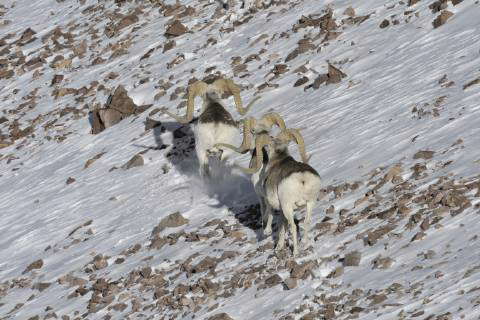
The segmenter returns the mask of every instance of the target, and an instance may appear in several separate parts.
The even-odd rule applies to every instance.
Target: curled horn
[[[185,117],[180,117],[172,113],[167,110],[163,110],[164,113],[170,116],[179,122],[183,124],[189,123],[193,119],[194,105],[194,101],[195,97],[200,96],[198,95],[205,96],[207,89],[207,84],[202,81],[197,81],[188,87],[187,107],[187,111]]]
[[[239,167],[242,171],[248,174],[252,174],[258,171],[260,168],[263,161],[263,147],[268,144],[272,141],[271,137],[268,135],[265,134],[257,136],[255,143],[256,153],[256,158],[255,164],[253,167],[247,168]]]
[[[286,129],[281,132],[277,137],[280,141],[287,142],[293,140],[294,140],[298,146],[299,152],[302,159],[302,162],[307,163],[308,163],[309,159],[306,154],[305,148],[305,144],[304,139],[299,130],[295,129]]]
[[[266,114],[261,118],[260,122],[267,126],[269,130],[271,129],[274,124],[276,124],[282,131],[286,129],[285,121],[283,119],[278,113],[274,112],[271,112]]]
[[[248,104],[246,108],[243,107],[243,104],[240,95],[240,88],[230,79],[219,79],[214,82],[214,86],[220,90],[221,91],[227,92],[231,93],[234,97],[235,104],[238,111],[240,115],[245,115],[250,109],[253,105],[255,101],[257,101],[260,97],[256,97]]]
[[[242,143],[240,147],[236,147],[232,145],[228,144],[222,143],[215,144],[215,147],[220,148],[222,147],[231,149],[238,153],[239,153],[243,154],[247,152],[251,149],[252,141],[252,132],[251,132],[253,125],[254,127],[255,119],[252,117],[243,120],[243,139]]]

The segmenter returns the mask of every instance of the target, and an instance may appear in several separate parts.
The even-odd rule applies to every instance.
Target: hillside
[[[480,296],[480,120],[480,4],[478,0],[325,1],[303,0],[281,1],[230,1],[224,6],[218,1],[39,0],[35,1],[2,0],[0,12],[0,319],[177,319],[234,320],[385,319],[479,319]],[[185,113],[187,87],[193,80],[224,75],[241,85],[244,103],[261,96],[248,115],[259,117],[271,109],[281,114],[289,127],[301,128],[312,164],[322,177],[323,193],[313,216],[312,245],[294,259],[290,249],[274,252],[274,238],[263,236],[257,199],[248,177],[232,167],[222,169],[223,177],[207,184],[199,178],[192,127],[180,124],[159,112],[163,106],[180,115]],[[118,108],[121,122],[104,129],[96,117],[99,108]],[[238,121],[232,96],[224,100]],[[246,165],[248,157],[239,155],[234,162]],[[299,159],[294,145],[289,150]],[[296,215],[301,225],[304,213]]]

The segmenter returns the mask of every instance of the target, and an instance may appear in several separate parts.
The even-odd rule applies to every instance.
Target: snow
[[[477,181],[480,167],[480,86],[476,85],[464,90],[462,86],[480,76],[479,3],[467,0],[446,9],[455,14],[444,25],[434,30],[431,23],[436,16],[427,6],[433,1],[421,1],[410,8],[396,1],[295,1],[261,10],[247,23],[237,26],[232,33],[222,33],[218,29],[232,25],[224,16],[203,29],[218,5],[200,1],[181,1],[196,8],[198,16],[181,18],[185,25],[196,30],[176,38],[176,47],[166,52],[157,48],[147,60],[139,60],[148,50],[164,44],[163,30],[171,17],[163,17],[159,10],[146,5],[140,22],[126,28],[113,38],[107,38],[102,31],[117,7],[112,1],[104,1],[104,9],[82,15],[82,10],[98,1],[34,1],[3,1],[10,24],[0,27],[2,34],[16,33],[8,42],[18,39],[27,26],[36,31],[37,40],[19,48],[28,59],[36,56],[44,45],[40,39],[59,25],[64,32],[72,25],[76,44],[86,39],[89,46],[97,41],[88,33],[90,25],[99,30],[98,47],[88,49],[83,59],[75,58],[69,70],[54,70],[48,65],[58,53],[68,57],[72,51],[65,48],[48,58],[39,78],[33,79],[33,70],[0,81],[1,112],[9,119],[20,118],[21,128],[41,114],[44,118],[41,124],[57,118],[56,126],[45,131],[40,124],[35,130],[35,137],[17,140],[15,144],[0,150],[0,283],[26,278],[33,283],[49,281],[53,285],[41,292],[30,287],[11,287],[3,297],[0,290],[0,319],[27,319],[38,314],[43,318],[49,305],[58,316],[85,313],[91,294],[70,299],[66,298],[75,290],[56,281],[68,273],[88,280],[92,273],[96,278],[123,279],[132,271],[147,266],[173,274],[180,272],[179,263],[198,252],[197,262],[207,256],[219,257],[226,250],[236,250],[240,255],[217,264],[215,279],[220,283],[250,266],[278,266],[285,258],[275,256],[272,248],[262,252],[258,248],[273,241],[239,221],[245,206],[258,203],[248,178],[234,169],[224,169],[224,179],[209,184],[200,180],[194,151],[189,159],[166,158],[172,144],[182,145],[171,134],[181,125],[158,113],[150,117],[163,122],[167,132],[144,131],[144,121],[153,107],[168,106],[171,112],[185,112],[176,108],[181,99],[169,101],[176,87],[186,86],[190,77],[203,78],[205,69],[212,66],[233,78],[231,63],[234,56],[246,57],[265,48],[260,60],[248,63],[248,76],[233,79],[246,87],[241,93],[243,101],[251,101],[258,86],[266,81],[280,85],[263,92],[249,115],[259,116],[272,109],[283,116],[288,126],[302,129],[312,166],[318,170],[325,187],[361,181],[359,188],[336,199],[332,192],[319,202],[313,216],[314,224],[321,222],[329,205],[336,206],[330,222],[338,224],[340,209],[349,209],[348,215],[357,216],[371,201],[354,208],[354,202],[370,190],[371,173],[378,168],[380,178],[395,164],[403,166],[402,178],[415,184],[412,194],[417,195],[446,176],[458,182],[462,179]],[[454,318],[479,319],[478,292],[469,290],[480,286],[480,271],[465,278],[465,273],[478,265],[479,240],[474,240],[480,221],[479,197],[470,191],[471,206],[457,216],[446,215],[439,228],[431,226],[424,240],[409,242],[419,229],[404,228],[409,218],[395,222],[396,228],[371,246],[364,244],[363,236],[389,221],[363,218],[340,233],[328,232],[318,237],[312,249],[295,259],[299,263],[315,259],[319,264],[312,279],[299,280],[297,288],[285,291],[281,285],[259,290],[259,282],[246,289],[237,289],[232,296],[209,300],[195,312],[189,310],[145,309],[143,315],[157,319],[205,319],[223,311],[235,319],[278,319],[287,313],[299,320],[307,311],[292,312],[303,303],[316,310],[327,303],[318,296],[337,296],[360,289],[370,294],[383,293],[394,283],[402,284],[404,291],[389,294],[386,301],[374,306],[363,296],[358,301],[360,319],[397,319],[424,310],[423,317],[451,312]],[[373,14],[360,25],[345,25],[339,37],[286,63],[289,71],[272,81],[272,67],[283,61],[305,35],[316,36],[319,28],[307,27],[293,34],[292,27],[302,15],[319,14],[330,5],[338,22],[351,4],[358,15]],[[155,104],[150,110],[127,119],[97,135],[91,135],[88,115],[75,119],[70,115],[61,117],[55,111],[68,106],[82,108],[104,103],[111,90],[122,83],[136,104]],[[187,242],[184,236],[158,250],[147,250],[151,232],[160,220],[176,210],[190,221],[185,226],[163,230],[162,237],[182,231],[208,233],[204,225],[214,219],[225,220],[246,235],[240,242],[221,235],[198,242]],[[348,75],[341,83],[305,90],[292,86],[300,76],[292,71],[305,64],[310,82],[326,71],[328,60]],[[96,90],[81,103],[72,95],[53,99],[50,84],[53,74],[65,74],[61,87],[75,88],[88,87],[95,80],[108,87],[105,92]],[[346,253],[357,250],[363,254],[359,267],[347,267],[339,278],[326,278]],[[399,201],[390,182],[376,193],[381,212]],[[110,52],[102,49],[133,36],[128,54],[109,60]],[[108,255],[108,267],[89,274],[83,271],[96,254]],[[35,109],[11,113],[34,88],[39,88]],[[416,106],[430,110],[441,95],[447,97],[439,105],[439,116],[428,115],[419,119],[411,111]],[[145,165],[127,170],[119,168],[133,156],[144,149]],[[108,313],[115,319],[126,319],[130,306],[123,312],[104,310],[89,314],[87,319],[101,319]],[[380,255],[395,259],[389,269],[372,269],[371,261]],[[174,76],[166,95],[155,101],[158,80]],[[145,306],[154,302],[152,291],[144,292],[137,286],[126,291],[141,298]],[[414,180],[410,168],[416,163],[426,163],[428,177]],[[169,282],[169,291],[180,283],[193,284],[201,275],[188,278],[183,274]],[[350,314],[344,298],[337,298],[337,317],[345,320]],[[113,262],[138,242],[143,248],[118,265]],[[40,258],[45,263],[41,269],[22,274],[27,265]],[[419,150],[436,151],[432,160],[412,159]],[[393,16],[401,22],[380,30],[380,22]],[[166,64],[182,53],[187,60],[168,69]],[[438,83],[444,74],[456,84],[448,88]],[[102,152],[106,153],[84,170],[85,161]],[[125,3],[118,11],[125,14],[139,4]],[[45,137],[70,133],[62,143]],[[410,203],[411,215],[428,207]],[[108,62],[92,66],[91,60],[100,55]],[[72,230],[90,220],[92,224],[68,236]],[[426,260],[422,254],[434,249],[435,256]],[[104,80],[111,71],[120,76],[112,80]],[[238,155],[236,161],[244,165],[249,159]],[[217,39],[217,44],[204,46],[210,37]],[[170,146],[163,150],[147,149],[163,144]],[[8,124],[0,124],[1,133],[8,132]],[[262,33],[269,37],[252,45]],[[278,270],[284,280],[289,272]],[[141,85],[139,80],[148,77],[150,81]],[[77,181],[66,185],[68,176]],[[218,302],[219,306],[212,311],[207,310]],[[415,14],[406,15],[405,10],[414,10]],[[11,313],[19,302],[25,304]],[[292,153],[298,158],[298,152],[291,146]],[[435,278],[437,270],[444,276]],[[233,97],[227,103],[233,107]]]

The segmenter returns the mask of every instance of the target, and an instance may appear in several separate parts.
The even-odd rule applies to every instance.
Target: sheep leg
[[[282,216],[280,228],[279,232],[277,245],[275,249],[276,250],[278,251],[283,249],[285,244],[286,223],[286,222],[283,216]]]
[[[206,178],[210,177],[210,171],[208,157],[207,151],[203,152],[198,152],[197,155],[199,162],[199,169],[200,177],[202,178]]]
[[[272,233],[272,228],[273,212],[272,208],[270,205],[266,204],[265,215],[267,219],[266,225],[264,231],[264,235],[266,236],[270,236]],[[263,220],[263,217],[262,218]]]
[[[311,218],[313,210],[315,204],[314,201],[307,201],[306,204],[306,215],[305,217],[303,226],[304,232],[303,236],[302,241],[307,246],[311,244],[311,236],[310,232],[311,226]]]
[[[282,208],[283,213],[290,227],[290,232],[292,237],[293,243],[293,255],[296,256],[298,255],[298,251],[297,232],[297,228],[294,219],[294,211],[292,207],[291,206],[287,206],[287,207]]]

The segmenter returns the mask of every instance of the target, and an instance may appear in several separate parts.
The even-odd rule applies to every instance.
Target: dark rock
[[[131,168],[136,167],[143,166],[144,164],[144,160],[141,154],[136,154],[127,162],[121,167],[126,170]]]
[[[308,82],[309,80],[309,78],[305,76],[299,79],[294,83],[294,87],[297,87],[302,85]]]
[[[42,268],[44,263],[42,259],[40,259],[33,262],[29,265],[27,267],[23,273],[21,274],[24,274],[30,272],[31,270],[38,269]]]
[[[433,158],[433,156],[435,152],[433,151],[428,151],[422,150],[424,151],[418,151],[413,157],[413,159],[423,159],[427,160]]]
[[[441,12],[441,13],[432,23],[434,28],[437,28],[446,23],[448,19],[452,17],[454,14],[451,12],[447,10],[445,10]]]
[[[68,185],[73,183],[77,180],[72,177],[70,177],[66,180],[66,184]]]
[[[379,27],[383,29],[384,28],[388,27],[390,24],[390,22],[386,19],[384,19],[381,23]]]
[[[282,278],[277,274],[274,274],[266,279],[265,282],[266,287],[270,287],[269,288],[277,285],[283,282]]]
[[[175,20],[167,29],[165,33],[165,36],[168,37],[176,37],[184,34],[188,32],[188,30],[179,20]]]
[[[352,251],[354,252],[349,253],[344,257],[343,261],[343,265],[346,266],[359,266],[361,259],[361,253],[357,251]]]
[[[219,313],[221,314],[217,314],[208,318],[207,320],[236,320],[232,318],[226,313]]]
[[[157,235],[162,231],[167,228],[173,228],[181,226],[186,224],[190,221],[189,220],[183,217],[180,213],[181,212],[175,212],[166,217],[162,219],[158,225],[156,226],[152,232],[152,237],[156,236]]]

